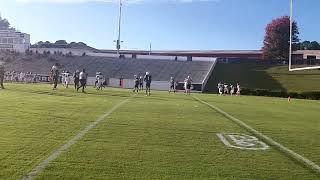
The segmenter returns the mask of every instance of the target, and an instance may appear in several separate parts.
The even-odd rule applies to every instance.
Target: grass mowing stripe
[[[202,100],[197,97],[193,96],[192,97],[203,104],[207,105],[208,106],[218,112],[232,121],[258,137],[263,140],[270,145],[277,148],[279,150],[290,157],[309,168],[313,171],[319,175],[320,175],[320,166],[310,160],[300,155],[288,148],[284,146],[270,138],[256,130],[251,127],[240,120],[231,115],[217,107]]]
[[[26,175],[25,175],[23,179],[26,180],[30,180],[32,179],[40,173],[47,167],[49,163],[56,159],[62,153],[67,150],[78,141],[93,128],[96,126],[103,120],[115,111],[121,106],[129,101],[129,99],[126,99],[117,104],[100,117],[86,127],[75,136],[66,143],[51,154],[50,155],[50,156],[39,164],[30,172]]]

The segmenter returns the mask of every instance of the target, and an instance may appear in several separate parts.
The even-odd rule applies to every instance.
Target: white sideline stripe
[[[76,143],[86,134],[92,129],[96,126],[103,120],[111,114],[121,106],[129,101],[129,99],[126,99],[113,107],[100,117],[86,127],[75,136],[66,143],[51,154],[50,155],[50,156],[39,164],[31,171],[26,175],[25,175],[23,179],[26,180],[31,180],[44,170],[50,163],[58,157],[64,152],[68,150],[70,147]]]
[[[300,155],[286,147],[277,142],[263,134],[254,129],[240,120],[231,115],[217,107],[206,102],[202,100],[197,97],[193,96],[193,98],[206,105],[212,108],[224,116],[228,118],[234,122],[235,123],[244,128],[248,131],[257,136],[271,146],[273,146],[277,148],[282,152],[288,155],[292,158],[296,160],[301,163],[302,163],[308,167],[316,173],[320,175],[320,166],[310,160]]]
[[[289,70],[290,72],[295,71],[310,70],[320,69],[320,66],[312,66],[314,67],[309,67],[295,68],[290,68]]]

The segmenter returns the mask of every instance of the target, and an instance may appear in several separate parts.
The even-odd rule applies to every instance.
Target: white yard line
[[[232,121],[240,126],[253,134],[271,146],[275,147],[276,148],[290,157],[301,163],[302,163],[309,168],[319,175],[320,175],[320,166],[308,159],[302,156],[290,149],[284,146],[258,131],[246,124],[242,121],[238,119],[224,111],[217,107],[202,100],[197,97],[193,96],[193,98],[202,103],[208,106],[221,114]]]
[[[127,99],[117,104],[100,117],[86,127],[75,136],[66,143],[56,150],[49,155],[49,157],[36,166],[34,169],[24,176],[23,180],[31,180],[44,170],[51,162],[59,157],[62,153],[67,151],[70,147],[76,143],[85,135],[92,129],[95,127],[102,121],[115,111],[121,106],[129,101],[129,99]]]

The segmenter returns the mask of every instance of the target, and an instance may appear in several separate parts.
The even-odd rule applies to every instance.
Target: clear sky
[[[232,50],[261,49],[266,25],[274,18],[284,15],[289,15],[289,0],[124,0],[123,7],[122,36],[123,44],[121,49],[148,49],[151,41],[153,49],[162,50]],[[82,41],[93,47],[104,49],[114,49],[116,44],[112,41],[117,38],[117,27],[118,7],[117,0],[0,0],[0,9],[1,15],[9,20],[13,26],[24,32],[31,34],[32,43],[48,40],[54,42],[60,39],[64,39],[68,41]],[[295,16],[299,26],[302,40],[315,40],[320,41],[320,24],[315,22],[320,18],[319,10],[320,0],[295,0],[296,11]]]

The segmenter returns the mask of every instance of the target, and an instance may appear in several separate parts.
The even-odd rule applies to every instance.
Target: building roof
[[[264,53],[260,50],[153,50],[150,52],[155,53],[172,54],[172,53],[181,54],[260,54]],[[125,53],[123,54],[130,53],[148,53],[151,51],[141,50],[120,50],[120,53]],[[115,50],[99,50],[100,52],[105,53],[114,53],[117,51]]]

